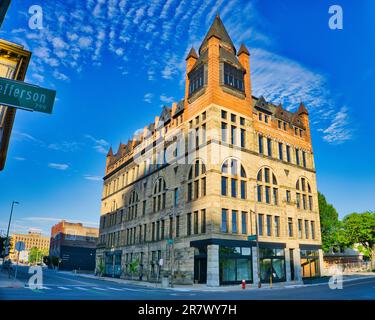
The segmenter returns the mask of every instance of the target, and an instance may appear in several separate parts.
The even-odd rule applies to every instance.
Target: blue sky
[[[49,235],[51,225],[63,218],[94,226],[98,224],[106,152],[111,144],[116,150],[120,141],[126,142],[136,130],[153,121],[155,116],[160,114],[162,105],[169,105],[183,97],[183,80],[186,54],[192,45],[197,49],[218,11],[236,47],[244,42],[250,50],[253,93],[294,110],[302,99],[310,112],[318,188],[338,210],[341,217],[353,211],[374,210],[375,174],[372,168],[374,156],[373,120],[374,110],[372,95],[375,82],[375,71],[373,59],[375,55],[375,2],[371,0],[353,1],[346,0],[326,1],[306,0],[264,1],[203,1],[155,0],[146,2],[118,0],[56,1],[25,0],[13,1],[0,34],[2,38],[22,44],[33,53],[26,81],[57,90],[57,101],[52,115],[18,111],[10,144],[6,169],[0,173],[0,230],[5,230],[11,202],[16,199],[21,204],[16,207],[12,231],[26,231],[32,227]],[[330,30],[328,7],[334,4],[342,5],[344,15],[344,30]],[[31,30],[28,26],[30,5],[41,5],[43,12],[43,30]]]

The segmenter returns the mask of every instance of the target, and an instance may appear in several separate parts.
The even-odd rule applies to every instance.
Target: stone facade
[[[97,250],[97,265],[105,264],[105,274],[111,276],[140,278],[151,281],[160,281],[160,277],[169,276],[176,283],[204,282],[211,286],[239,282],[243,279],[250,283],[257,283],[259,278],[256,242],[247,236],[256,235],[258,227],[260,277],[263,283],[271,277],[276,281],[298,281],[303,276],[315,276],[319,274],[319,252],[321,241],[316,178],[307,110],[303,104],[293,113],[251,94],[249,52],[243,44],[237,53],[218,15],[199,49],[199,57],[193,48],[186,59],[186,86],[184,99],[170,107],[164,107],[161,116],[126,144],[121,144],[114,155],[112,148],[108,151],[102,201],[99,242]]]

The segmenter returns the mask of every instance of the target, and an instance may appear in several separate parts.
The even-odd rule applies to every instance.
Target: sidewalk
[[[286,283],[274,283],[271,288],[269,284],[262,284],[262,288],[258,289],[257,284],[246,284],[246,289],[242,289],[241,284],[216,287],[209,287],[204,284],[182,285],[174,285],[174,287],[162,287],[161,283],[152,283],[144,281],[130,280],[106,277],[99,277],[94,275],[82,274],[76,274],[71,272],[59,271],[62,273],[104,281],[114,282],[120,284],[128,284],[152,288],[165,289],[183,292],[196,291],[221,292],[249,290],[262,290],[283,289],[315,286],[328,285],[329,277],[325,277],[325,279],[319,278],[314,282],[306,284],[301,281],[294,281]],[[372,272],[365,273],[343,274],[342,283],[363,279],[375,278],[375,273]]]
[[[14,280],[13,276],[12,278],[10,278],[8,276],[8,271],[4,270],[2,270],[2,266],[0,264],[0,288],[17,288],[24,287],[24,282],[23,282],[19,280]]]

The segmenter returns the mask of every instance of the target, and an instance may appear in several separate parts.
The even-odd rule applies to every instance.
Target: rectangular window
[[[258,227],[259,235],[263,235],[264,229],[263,225],[264,215],[262,214],[258,214]]]
[[[235,145],[236,143],[236,126],[231,126],[231,144]]]
[[[237,195],[237,179],[233,179],[232,177],[231,182],[231,195],[232,197],[236,197]]]
[[[156,226],[156,240],[160,240],[160,221],[157,221]]]
[[[199,224],[198,217],[198,211],[195,211],[194,214],[194,234],[198,234],[198,228]]]
[[[258,139],[259,153],[262,154],[263,154],[263,137],[264,136],[260,135],[259,134]]]
[[[270,187],[266,186],[265,189],[265,199],[266,203],[270,204]]]
[[[296,196],[296,204],[297,208],[300,208],[301,197],[300,193],[297,193]]]
[[[188,188],[187,193],[188,191],[187,197],[187,201],[191,201],[192,199],[192,183],[190,183],[192,182],[188,183]]]
[[[189,80],[189,95],[193,94],[196,91],[202,87],[204,83],[204,65],[201,65],[201,66],[190,72],[188,76]]]
[[[273,201],[274,205],[278,205],[278,190],[277,188],[273,188]]]
[[[282,124],[281,120],[278,120],[278,128],[281,129],[282,125]]]
[[[242,230],[241,229],[242,234],[247,234],[247,212],[242,212],[241,215],[241,228]]]
[[[311,239],[313,239],[314,241],[315,237],[315,222],[313,221],[311,221]]]
[[[267,148],[268,156],[271,157],[272,157],[272,140],[269,138],[267,138]]]
[[[259,121],[262,121],[262,113],[260,112],[258,112],[258,117]]]
[[[178,193],[179,195],[178,190],[178,188],[175,188],[174,191],[174,207],[177,207],[178,205],[178,199],[179,197]]]
[[[302,155],[303,167],[307,168],[306,167],[306,152],[304,151],[302,151]]]
[[[238,211],[232,210],[232,233],[236,233],[238,232],[237,223],[237,212]]]
[[[288,218],[288,233],[289,237],[293,237],[293,219],[289,217]]]
[[[298,236],[301,240],[302,238],[302,226],[303,228],[302,223],[302,219],[298,219]]]
[[[227,215],[227,211],[226,209],[222,209],[222,213],[221,228],[221,232],[226,233],[228,232],[228,224]]]
[[[202,196],[205,196],[206,194],[206,179],[205,177],[201,179],[201,190]]]
[[[268,119],[269,119],[268,115],[264,115],[264,119],[265,123],[268,123]]]
[[[245,119],[242,117],[240,117],[240,125],[245,125]]]
[[[187,215],[187,235],[191,235],[192,229],[192,215],[193,214],[189,213]]]
[[[306,196],[304,193],[302,197],[303,201],[303,209],[306,210],[307,209],[307,205]]]
[[[142,206],[142,215],[144,216],[146,213],[146,200],[144,200]]]
[[[173,217],[170,217],[169,220],[169,238],[172,239],[173,237]]]
[[[155,222],[153,222],[152,225],[152,241],[155,241]]]
[[[194,181],[194,199],[197,199],[199,196],[199,180],[195,180],[197,181]]]
[[[222,142],[227,142],[227,124],[223,122],[222,121],[221,128],[221,132]]]
[[[274,219],[274,236],[279,237],[280,235],[280,218],[279,216],[275,216]]]
[[[245,129],[241,129],[240,133],[241,145],[242,148],[245,148]]]
[[[148,241],[147,240],[147,226],[148,225],[144,224],[144,229],[143,227],[144,231],[144,242]]]
[[[244,74],[242,70],[236,68],[229,64],[224,62],[224,84],[228,85],[240,91],[244,91]]]
[[[272,224],[272,217],[271,215],[267,215],[266,220],[267,218],[267,236],[271,236]]]
[[[299,150],[298,148],[295,149],[296,157],[296,164],[299,165],[300,165]]]
[[[278,144],[279,154],[279,158],[280,160],[284,160],[283,157],[283,143],[279,142]]]
[[[305,238],[308,239],[309,237],[309,222],[310,221],[306,220],[304,221],[305,225],[304,228],[305,226]]]
[[[223,119],[227,119],[227,112],[223,110],[221,112],[221,118]]]
[[[312,196],[309,196],[309,210],[312,211],[313,209],[313,203]]]
[[[245,180],[241,180],[241,199],[246,199],[246,182]]]
[[[257,198],[258,202],[262,202],[262,187],[263,186],[259,185],[257,187]]]
[[[291,202],[291,191],[290,190],[286,190],[286,202],[289,203]]]
[[[162,220],[161,223],[161,239],[164,239],[165,237],[165,220]]]
[[[289,162],[291,162],[290,153],[290,146],[287,145],[286,148],[286,154],[287,162],[291,163]]]
[[[195,147],[198,148],[199,146],[199,128],[196,128],[195,133]]]
[[[236,115],[235,114],[231,114],[231,122],[236,122]]]
[[[202,143],[206,143],[206,126],[204,123],[202,126],[202,131],[201,129],[202,133]]]
[[[176,216],[176,229],[175,227],[176,233],[176,237],[179,237],[180,223],[180,216]]]
[[[222,176],[221,179],[221,195],[226,196],[227,194],[227,179],[228,181],[227,177]]]
[[[206,231],[206,211],[207,210],[203,209],[201,211],[201,233],[205,233]]]

